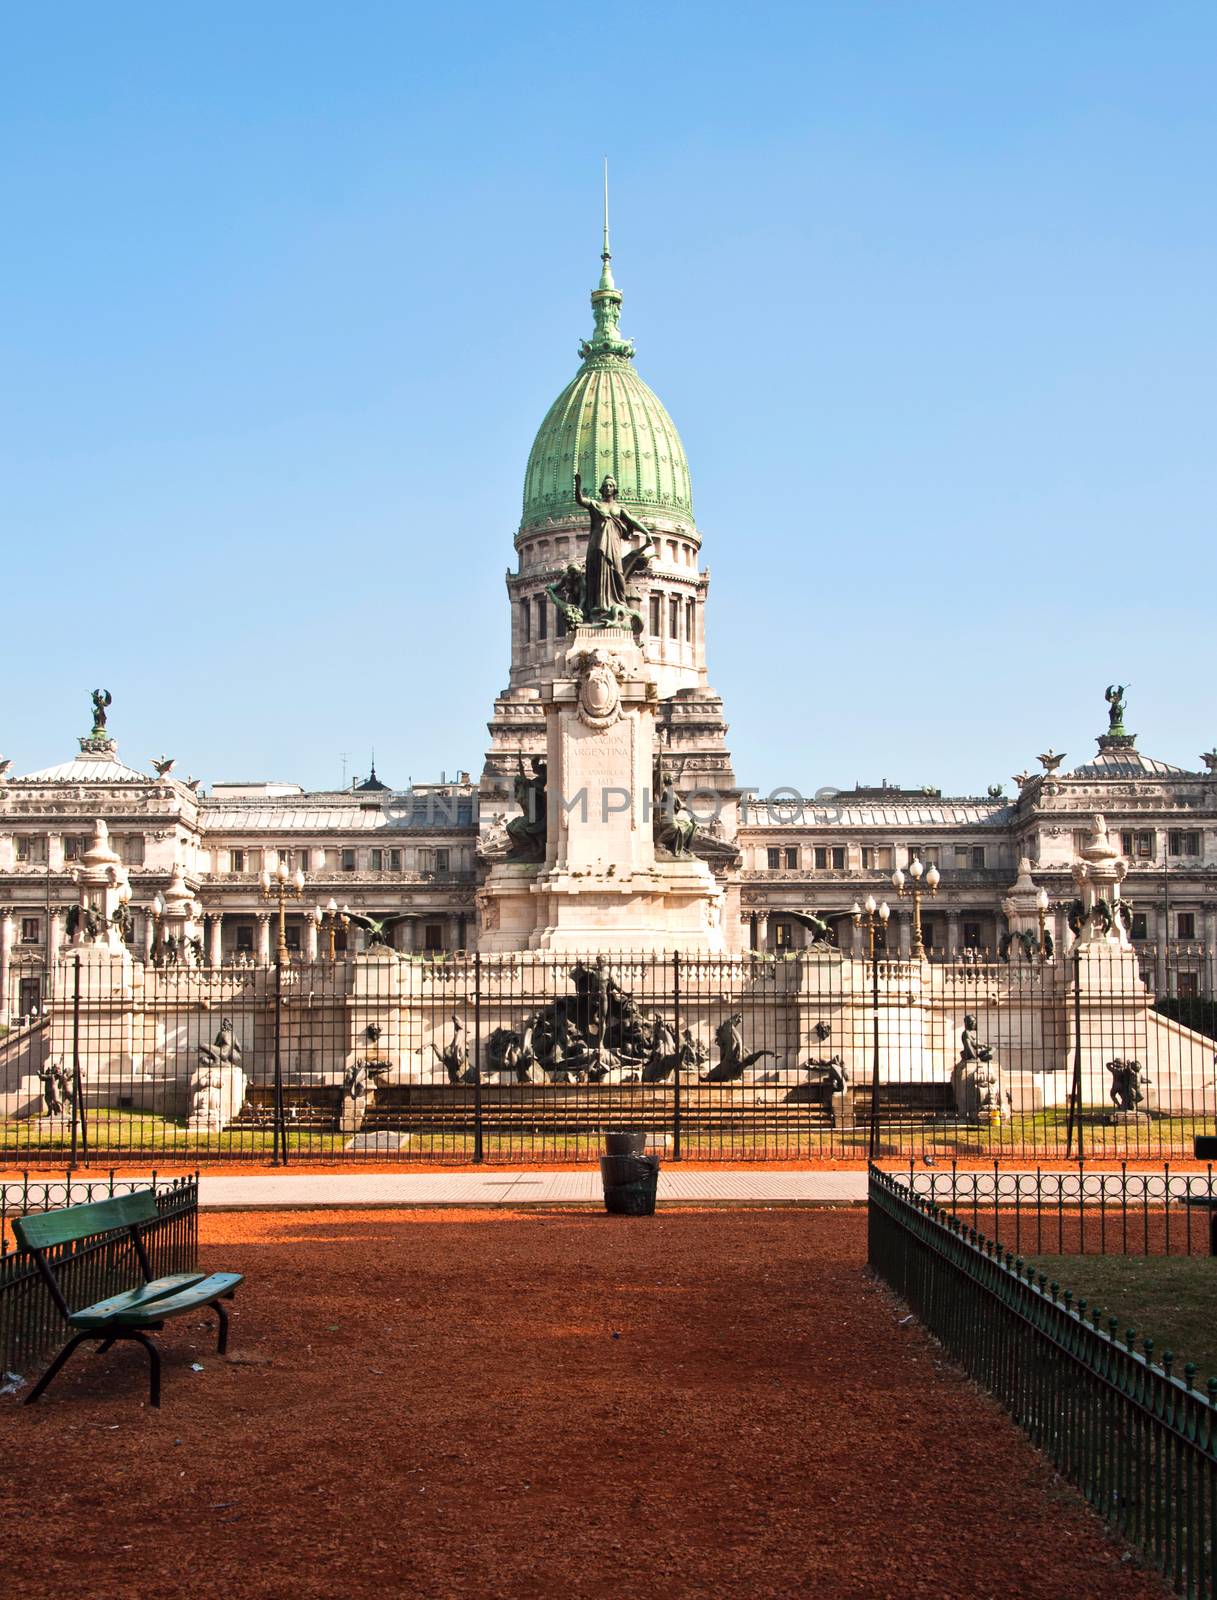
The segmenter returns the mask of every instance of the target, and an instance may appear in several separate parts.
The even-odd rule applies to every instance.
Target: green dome
[[[620,499],[645,520],[647,513],[693,527],[690,475],[684,450],[675,426],[660,400],[633,370],[633,342],[622,338],[617,327],[622,298],[612,279],[606,229],[602,279],[591,297],[595,324],[593,338],[581,345],[582,367],[548,411],[530,452],[525,478],[522,527],[543,525],[546,519],[583,516],[572,494],[575,469],[582,473],[585,493],[595,494],[606,474],[615,477]]]

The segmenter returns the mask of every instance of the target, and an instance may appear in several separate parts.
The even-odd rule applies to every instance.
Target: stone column
[[[268,967],[271,963],[271,934],[270,930],[271,912],[260,911],[256,913],[257,924],[256,941],[256,961],[259,966]]]
[[[765,952],[769,949],[768,912],[757,912],[756,917],[756,948],[758,952]]]
[[[313,917],[305,915],[305,958],[309,963],[317,962],[319,954],[319,933],[318,926]]]
[[[899,912],[893,911],[891,921],[898,921],[898,955],[901,960],[911,960],[912,941],[911,936],[911,915]]]
[[[0,911],[0,1022],[7,1024],[10,1018],[10,999],[9,994],[11,961],[14,932],[14,923],[11,911],[3,907]]]
[[[155,917],[150,909],[142,910],[143,958],[146,963],[151,963],[155,934]]]
[[[947,955],[949,959],[956,959],[958,955],[960,942],[960,919],[958,910],[948,910],[947,919]]]
[[[222,935],[222,913],[218,912],[209,913],[208,922],[208,962],[211,967],[218,968],[222,965],[223,956]]]

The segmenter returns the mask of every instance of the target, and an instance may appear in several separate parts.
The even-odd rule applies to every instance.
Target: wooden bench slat
[[[232,1292],[243,1280],[243,1273],[214,1273],[191,1286],[163,1299],[158,1299],[109,1319],[110,1323],[130,1327],[145,1326],[202,1307],[219,1298]]]
[[[151,1281],[136,1288],[116,1294],[72,1314],[68,1323],[76,1328],[97,1327],[114,1319],[116,1315],[138,1309],[146,1303],[165,1298],[203,1281],[206,1276],[203,1272],[193,1271],[168,1275]]]
[[[45,1213],[33,1214],[13,1220],[14,1232],[20,1245],[27,1250],[39,1250],[154,1220],[158,1214],[155,1197],[149,1189],[98,1202],[83,1204]]]

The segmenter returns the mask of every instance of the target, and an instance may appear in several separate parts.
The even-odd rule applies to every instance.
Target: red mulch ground
[[[202,1327],[178,1323],[166,1332],[165,1407],[147,1410],[142,1351],[79,1356],[37,1408],[0,1403],[0,1587],[6,1596],[171,1597],[544,1597],[977,1597],[1128,1600],[1166,1593],[1128,1559],[991,1402],[967,1385],[864,1269],[865,1219],[859,1212],[670,1209],[647,1221],[578,1212],[372,1211],[204,1215],[203,1265],[244,1270],[229,1363],[218,1360]]]

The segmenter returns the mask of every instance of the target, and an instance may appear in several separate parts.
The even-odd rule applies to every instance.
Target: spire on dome
[[[602,271],[598,289],[603,290],[615,290],[616,286],[612,276],[609,225],[608,168],[607,157],[604,157],[604,207],[603,228]]]
[[[612,273],[608,210],[608,171],[605,157],[604,168],[604,197],[602,267],[599,282],[591,297],[595,328],[592,338],[580,345],[579,355],[586,361],[604,358],[630,360],[634,354],[633,342],[622,337],[618,326],[623,296],[617,288]]]

